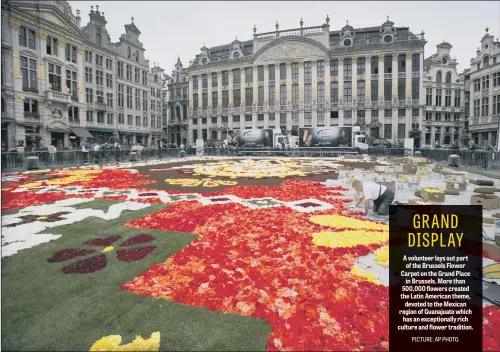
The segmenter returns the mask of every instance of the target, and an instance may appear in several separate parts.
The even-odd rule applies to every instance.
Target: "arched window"
[[[137,49],[135,54],[136,58],[135,56],[136,62],[139,62],[139,52]]]
[[[97,45],[102,45],[102,37],[101,30],[102,29],[98,28],[96,30],[96,41]]]
[[[442,72],[440,71],[438,71],[436,77],[436,83],[442,83]]]
[[[446,83],[451,83],[452,76],[451,72],[447,72],[446,75]]]
[[[489,56],[485,56],[483,59],[483,67],[488,67],[489,65]]]
[[[131,56],[131,49],[132,48],[128,47],[128,57],[130,60]]]

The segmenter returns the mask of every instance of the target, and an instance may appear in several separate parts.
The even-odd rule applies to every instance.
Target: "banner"
[[[299,147],[352,147],[352,127],[339,127],[321,127],[299,128]]]
[[[241,147],[273,147],[273,129],[252,129],[250,130],[240,130],[238,138],[238,145]]]
[[[405,157],[411,157],[413,156],[414,144],[414,139],[412,138],[405,138],[404,141],[404,153]]]

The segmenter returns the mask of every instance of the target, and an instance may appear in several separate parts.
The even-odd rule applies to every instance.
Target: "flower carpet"
[[[388,350],[388,224],[366,219],[361,213],[346,209],[345,204],[351,201],[349,189],[342,186],[327,187],[321,182],[335,177],[342,161],[294,159],[188,160],[140,167],[100,169],[81,168],[2,175],[2,344],[5,350],[336,350]],[[484,301],[483,350],[500,351],[500,308]],[[485,257],[485,280],[500,284],[498,261]]]

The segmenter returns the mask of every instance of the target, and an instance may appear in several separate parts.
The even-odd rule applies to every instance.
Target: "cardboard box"
[[[403,172],[412,173],[410,174],[415,174],[417,171],[417,166],[415,165],[409,165],[405,164],[407,165],[403,165]]]
[[[410,205],[439,205],[439,203],[432,202],[428,202],[424,201],[421,199],[409,199],[407,204]]]
[[[455,190],[459,191],[459,184],[454,182],[446,182],[446,190]]]
[[[422,188],[421,191],[421,195],[424,200],[427,201],[442,203],[445,201],[445,195],[444,191],[434,188],[429,188]]]
[[[484,209],[489,210],[496,209],[500,208],[500,197],[492,195],[482,194],[476,194],[471,196],[470,205],[482,205]]]

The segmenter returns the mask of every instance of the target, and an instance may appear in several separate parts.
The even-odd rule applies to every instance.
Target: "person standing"
[[[88,163],[89,157],[90,145],[85,140],[82,145],[83,161],[84,163]]]
[[[57,148],[52,144],[48,146],[49,159],[49,163],[54,164],[55,164],[55,157],[57,150]]]
[[[374,213],[380,216],[389,216],[389,208],[393,201],[395,196],[393,191],[387,187],[373,182],[363,182],[359,180],[353,180],[352,186],[357,192],[359,197],[356,203],[351,207],[353,208],[357,207],[365,199],[365,215],[368,215],[371,207]],[[373,202],[373,208],[371,203]]]

